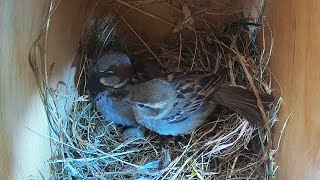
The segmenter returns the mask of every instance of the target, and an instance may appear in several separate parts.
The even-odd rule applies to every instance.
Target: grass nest
[[[265,126],[259,128],[250,126],[247,121],[226,107],[218,107],[212,115],[208,118],[208,122],[189,135],[183,136],[163,136],[150,132],[144,138],[127,138],[122,135],[123,127],[107,122],[99,115],[86,92],[86,73],[104,53],[112,49],[124,51],[131,57],[154,61],[169,71],[177,71],[204,70],[215,72],[226,68],[230,82],[253,90],[257,95],[258,105],[259,101],[258,93],[271,93],[271,74],[268,67],[273,46],[266,48],[265,31],[272,32],[262,16],[258,23],[240,17],[239,12],[225,11],[214,12],[210,7],[204,8],[191,2],[174,4],[170,1],[155,1],[149,2],[137,1],[130,3],[116,0],[108,2],[100,1],[95,5],[85,25],[79,45],[80,64],[75,86],[66,90],[50,87],[48,80],[52,74],[51,69],[55,66],[46,64],[46,55],[43,51],[38,57],[36,51],[40,46],[46,49],[46,41],[51,15],[59,4],[52,0],[48,12],[48,18],[42,31],[30,52],[30,61],[39,83],[42,98],[45,105],[51,130],[51,136],[46,136],[52,140],[52,158],[46,162],[51,166],[51,179],[228,179],[273,179],[277,168],[273,158],[276,151],[272,149],[271,129],[277,119],[277,115],[281,102],[281,98],[273,106],[271,111],[265,112],[262,106],[261,111],[265,121]],[[171,23],[172,29],[165,41],[154,43],[147,42],[126,20],[128,13],[134,10],[163,23],[168,24],[168,22],[138,8],[147,3],[163,3],[180,11],[183,16],[176,23]],[[223,29],[215,29],[207,18],[216,12],[233,18],[233,23],[226,24]],[[256,40],[257,30],[262,33],[262,45],[258,46]],[[57,85],[67,86],[63,81]]]

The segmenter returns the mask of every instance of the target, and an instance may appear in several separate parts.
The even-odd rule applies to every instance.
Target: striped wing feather
[[[170,115],[165,120],[171,123],[175,123],[180,122],[186,119],[193,113],[198,110],[201,105],[206,101],[207,97],[213,93],[225,80],[219,75],[207,72],[201,71],[191,71],[189,72],[180,72],[172,73],[167,76],[167,81],[173,86],[174,86],[177,92],[177,100],[174,106],[174,109]]]

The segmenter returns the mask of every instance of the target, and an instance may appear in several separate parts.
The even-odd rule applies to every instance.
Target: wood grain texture
[[[320,135],[320,95],[319,91],[320,75],[320,38],[319,34],[320,24],[320,1],[315,0],[311,0],[307,2],[302,0],[294,0],[292,1],[283,0],[279,1],[272,1],[267,4],[268,8],[267,15],[268,19],[272,26],[274,37],[274,49],[272,59],[272,69],[281,84],[284,100],[284,105],[281,111],[281,120],[277,127],[276,136],[279,136],[279,131],[288,115],[293,114],[282,141],[281,148],[277,157],[280,166],[277,179],[288,179],[293,180],[310,179],[320,179],[320,145],[319,141]]]
[[[44,107],[39,95],[38,86],[28,61],[28,54],[32,44],[38,35],[48,6],[47,1],[39,0],[26,0],[22,1],[0,0],[0,57],[1,61],[0,72],[0,147],[0,179],[26,179],[30,176],[41,178],[40,176],[49,177],[49,165],[44,163],[51,157],[50,143],[49,139],[34,132],[33,131],[48,135],[49,130]],[[87,1],[67,0],[69,1],[61,1],[60,5],[52,19],[52,27],[50,31],[48,47],[48,58],[50,62],[58,62],[58,71],[54,73],[55,79],[52,84],[60,80],[64,81],[69,78],[69,73],[73,55],[76,49],[82,24],[81,19],[84,19],[86,5]]]
[[[39,0],[14,1],[8,0],[0,0],[0,57],[1,61],[0,72],[0,82],[1,86],[0,97],[0,150],[1,154],[0,163],[0,173],[1,179],[25,179],[30,175],[35,175],[40,176],[38,172],[42,172],[45,176],[48,171],[47,166],[44,166],[44,159],[48,159],[50,154],[48,139],[41,137],[27,129],[26,127],[30,127],[34,130],[45,134],[48,133],[48,127],[46,122],[44,110],[32,70],[29,66],[28,58],[28,54],[32,43],[38,34],[44,11],[45,1]]]

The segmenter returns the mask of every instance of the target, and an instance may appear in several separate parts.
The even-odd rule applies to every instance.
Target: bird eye
[[[137,104],[138,106],[142,108],[147,107],[143,104]]]

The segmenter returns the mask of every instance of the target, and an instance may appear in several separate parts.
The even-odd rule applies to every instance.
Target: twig
[[[268,119],[267,118],[262,101],[260,97],[259,92],[256,87],[253,80],[251,75],[248,70],[246,66],[246,62],[245,58],[239,51],[233,39],[231,46],[232,51],[233,51],[238,58],[239,61],[245,73],[251,87],[257,99],[257,104],[259,108],[264,121],[268,136],[268,141],[267,150],[268,151],[264,152],[263,160],[267,160],[268,155],[270,152],[272,145],[271,131]]]
[[[237,161],[239,156],[236,156],[233,162],[230,173],[228,177],[230,180],[231,178],[234,173],[234,171],[235,165]]]
[[[190,71],[193,70],[194,64],[195,64],[195,60],[197,52],[198,40],[197,34],[195,29],[192,30],[194,30],[195,38],[195,47],[193,55],[192,64],[190,70]]]
[[[61,159],[61,160],[59,159],[46,162],[49,164],[58,163],[75,162],[79,163],[83,162],[87,163],[91,161],[95,161],[104,160],[108,158],[113,158],[117,156],[121,156],[136,152],[138,151],[125,151],[127,152],[116,153],[108,154],[103,156],[92,158],[69,158]],[[133,165],[136,167],[141,167],[139,166]]]
[[[182,51],[182,40],[181,33],[179,30],[178,34],[179,32],[179,43],[180,41],[179,52],[178,62],[178,66],[177,70],[181,69],[180,68],[181,59]]]
[[[283,125],[282,130],[281,128],[279,139],[277,143],[277,146],[275,150],[273,150],[271,155],[273,155],[279,150],[283,134],[284,133],[286,128],[287,128],[287,125],[291,119],[291,114],[290,114]]]
[[[160,18],[156,16],[146,12],[131,5],[125,2],[120,0],[115,0],[120,3],[136,10],[146,15],[156,19],[169,25],[174,27],[177,26],[172,23]]]
[[[230,68],[229,72],[230,76],[230,80],[232,84],[236,85],[236,83],[233,71],[233,61],[230,57],[229,61],[228,66],[229,64],[229,70]]]

